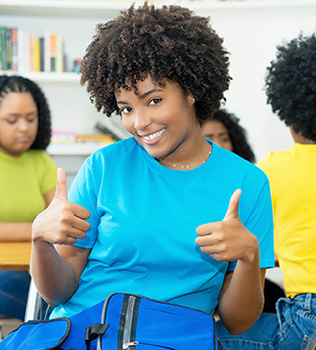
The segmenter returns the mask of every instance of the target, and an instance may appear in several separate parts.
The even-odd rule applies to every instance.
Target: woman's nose
[[[137,112],[136,114],[135,112],[134,127],[135,129],[139,130],[143,130],[151,123],[150,119],[148,115],[148,113],[144,112]]]
[[[18,129],[21,131],[27,131],[29,127],[29,125],[28,121],[27,121],[23,119],[21,119],[20,121],[19,119],[18,125]]]

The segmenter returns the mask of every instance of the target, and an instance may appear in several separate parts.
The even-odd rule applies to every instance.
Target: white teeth
[[[166,128],[165,128],[161,130],[152,134],[145,136],[143,136],[144,139],[148,141],[153,140],[158,137],[159,137],[165,132]]]

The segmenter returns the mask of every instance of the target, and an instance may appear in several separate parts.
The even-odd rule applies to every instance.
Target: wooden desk
[[[0,270],[12,270],[29,271],[30,264],[31,250],[31,242],[0,242]]]
[[[31,248],[31,242],[0,242],[0,270],[10,270],[29,271],[30,266]],[[38,317],[37,316],[40,301],[40,297],[37,291],[33,280],[31,280],[26,308],[25,317],[24,321],[32,320]]]

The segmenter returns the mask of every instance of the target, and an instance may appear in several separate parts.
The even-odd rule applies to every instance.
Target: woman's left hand
[[[225,262],[237,260],[242,260],[245,262],[252,262],[255,257],[257,256],[259,247],[257,239],[251,232],[247,230],[240,220],[238,210],[241,192],[240,188],[233,193],[230,201],[228,209],[223,220],[218,222],[213,222],[196,227],[196,233],[200,236],[196,238],[196,244],[201,247],[202,252],[211,255],[214,259]]]

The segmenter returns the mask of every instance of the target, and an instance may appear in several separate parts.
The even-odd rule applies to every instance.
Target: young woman
[[[46,154],[45,150],[50,140],[51,129],[49,108],[44,94],[34,82],[19,76],[0,76],[0,219],[0,241],[26,241],[31,239],[32,223],[36,216],[48,206],[53,198],[56,184],[56,167],[50,157]],[[23,320],[30,279],[29,272],[14,271],[0,271],[0,315],[15,317]]]
[[[246,131],[239,123],[239,119],[233,114],[224,109],[222,109],[214,113],[212,117],[204,121],[200,122],[203,135],[221,147],[235,153],[245,159],[253,163],[255,162],[255,155],[247,139]],[[264,285],[264,296],[265,302],[263,312],[271,312],[275,313],[275,305],[278,299],[285,296],[284,290],[277,284],[266,278]]]
[[[292,40],[278,47],[276,58],[267,69],[266,86],[266,94],[273,110],[284,123],[288,126],[295,143],[290,149],[278,152],[272,152],[259,162],[258,166],[264,170],[270,180],[273,206],[275,237],[274,243],[280,266],[284,274],[284,286],[287,297],[279,299],[276,305],[276,314],[269,314],[263,313],[257,321],[249,331],[239,336],[231,336],[223,326],[218,325],[218,333],[226,348],[234,350],[245,349],[256,349],[291,350],[315,348],[316,310],[316,289],[315,276],[316,260],[315,255],[316,199],[316,168],[315,164],[316,154],[316,101],[315,97],[316,85],[315,64],[316,42],[316,34],[308,36],[300,35]]]
[[[226,149],[235,153],[241,157],[253,163],[255,162],[255,156],[253,151],[247,139],[246,131],[239,123],[239,119],[232,113],[230,113],[224,109],[221,109],[214,113],[212,117],[208,119],[201,122],[201,127],[203,135],[218,145]]]
[[[222,40],[210,26],[207,18],[196,16],[187,9],[176,6],[157,8],[146,3],[137,9],[132,7],[110,22],[98,25],[97,32],[84,57],[82,68],[82,84],[86,84],[96,108],[110,116],[114,112],[120,113],[124,128],[130,132],[131,137],[97,151],[84,162],[67,197],[64,172],[59,171],[56,195],[50,207],[36,218],[33,227],[32,274],[39,291],[48,302],[56,306],[51,317],[73,315],[118,291],[128,292],[192,307],[212,313],[217,305],[221,319],[233,334],[247,330],[261,313],[263,305],[263,282],[266,268],[274,265],[271,200],[268,180],[262,171],[250,163],[206,140],[198,123],[217,110],[229,83],[227,51],[222,47]]]

